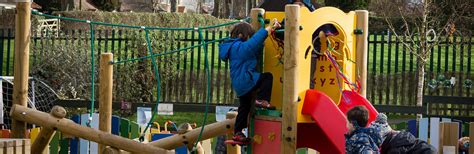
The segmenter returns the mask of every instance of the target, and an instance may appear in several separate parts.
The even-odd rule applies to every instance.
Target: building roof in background
[[[31,8],[36,9],[42,9],[42,7],[38,4],[34,2],[32,2],[31,7]]]

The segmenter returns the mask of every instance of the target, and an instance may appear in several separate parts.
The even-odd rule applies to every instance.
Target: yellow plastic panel
[[[30,134],[30,138],[31,144],[33,144],[40,131],[40,127],[35,127],[37,128],[32,128]]]
[[[280,63],[279,57],[281,53],[282,56],[283,50],[284,49],[279,47],[276,40],[269,34],[269,35],[265,42],[264,43],[265,47],[264,52],[264,72],[271,72],[273,76],[273,80],[272,95],[271,104],[275,106],[278,110],[282,110],[282,82],[283,65],[284,64]],[[275,17],[280,23],[285,16],[284,12],[266,12],[265,14],[265,18],[268,19],[273,20]]]
[[[300,40],[299,49],[301,54],[298,60],[298,67],[299,77],[297,90],[301,99],[298,109],[298,123],[307,123],[312,122],[310,117],[301,114],[302,106],[304,102],[305,92],[309,87],[310,83],[311,53],[313,49],[312,40],[312,35],[318,27],[328,23],[335,25],[339,32],[337,36],[329,38],[332,47],[336,49],[338,54],[334,55],[337,59],[340,66],[345,74],[351,81],[355,81],[355,59],[356,55],[355,50],[355,38],[353,32],[355,28],[355,12],[345,13],[336,8],[330,7],[324,7],[312,12],[305,8],[302,8],[300,13],[301,17],[300,23],[302,27],[300,34]],[[271,103],[281,110],[282,106],[282,81],[283,65],[280,58],[283,49],[279,47],[277,42],[270,35],[265,42],[264,59],[264,72],[271,72],[274,78],[273,82],[272,97]],[[324,92],[333,99],[335,103],[339,103],[341,95],[339,87],[337,83],[336,75],[335,71],[330,62],[323,58],[317,61],[315,81],[316,80],[315,88]],[[271,20],[276,17],[280,22],[285,16],[284,12],[265,12],[265,18]],[[323,45],[321,48],[323,51],[327,49],[326,43],[326,39],[321,39]],[[348,89],[348,86],[344,85],[343,89]],[[305,53],[309,50],[308,54]]]
[[[353,42],[354,40],[352,32],[353,32],[355,25],[355,13],[353,12],[345,13],[338,9],[331,7],[323,7],[311,13],[308,9],[302,8],[300,13],[301,17],[300,23],[302,27],[300,34],[300,45],[299,49],[300,55],[298,66],[299,78],[297,89],[300,93],[301,101],[298,108],[298,122],[303,123],[312,122],[310,118],[301,114],[302,106],[304,102],[304,97],[302,97],[307,89],[309,89],[310,80],[311,50],[313,50],[312,41],[312,35],[318,27],[328,23],[335,25],[339,32],[338,38],[332,38],[329,40],[338,40],[332,43],[333,48],[337,44],[339,44],[338,51],[341,55],[337,56],[340,61],[339,65],[343,68],[344,73],[352,80],[354,79],[353,67],[355,68],[351,62],[347,62],[347,59],[354,59],[355,55]],[[334,100],[334,102],[338,103],[341,95],[340,90],[337,84],[335,70],[329,70],[331,62],[322,60],[317,62],[316,71],[317,72],[316,81],[315,88],[324,92]],[[349,54],[349,58],[343,58],[344,54]],[[307,49],[311,48],[307,56],[305,53]],[[325,43],[323,43],[322,49],[325,50]],[[324,80],[324,84],[320,82]],[[324,68],[320,67],[324,65]]]

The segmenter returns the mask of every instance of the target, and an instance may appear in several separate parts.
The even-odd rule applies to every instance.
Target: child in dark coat
[[[379,113],[375,121],[371,123],[369,127],[378,130],[383,139],[382,145],[380,145],[381,151],[382,154],[402,154],[400,153],[407,154],[435,154],[437,153],[436,149],[425,141],[421,140],[417,138],[409,132],[392,130],[392,128],[388,125],[387,121],[387,117],[384,113]]]
[[[270,104],[271,93],[272,89],[273,77],[271,73],[260,73],[256,70],[257,64],[257,58],[263,48],[263,44],[269,33],[275,28],[279,28],[280,24],[275,19],[273,26],[269,26],[265,28],[262,28],[255,33],[251,25],[245,22],[241,22],[234,27],[231,32],[231,38],[223,43],[219,44],[219,58],[225,61],[230,60],[230,74],[233,88],[238,96],[240,104],[238,109],[238,113],[235,124],[233,140],[246,143],[250,140],[242,133],[243,128],[247,128],[247,120],[250,110],[254,92],[257,92],[256,102],[254,102],[256,107],[270,109],[275,109]]]
[[[363,154],[367,153],[378,154],[379,152],[379,147],[382,142],[382,139],[377,129],[371,128],[364,128],[367,124],[368,120],[368,111],[365,107],[361,106],[356,106],[351,109],[346,113],[347,121],[347,125],[349,132],[345,135],[346,139],[346,154],[358,154],[362,153]]]

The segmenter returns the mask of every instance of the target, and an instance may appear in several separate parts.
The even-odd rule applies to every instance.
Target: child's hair
[[[355,106],[346,113],[347,117],[347,120],[353,124],[355,128],[357,123],[358,127],[364,127],[367,125],[368,119],[368,110],[363,106]],[[354,123],[355,121],[356,123],[356,124]]]
[[[244,40],[245,41],[255,33],[255,31],[249,23],[245,22],[241,22],[241,23],[236,24],[231,31],[231,38],[240,38]]]

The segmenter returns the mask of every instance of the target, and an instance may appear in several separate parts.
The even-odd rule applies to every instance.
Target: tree
[[[230,10],[232,2],[231,0],[214,0],[214,9],[212,15],[219,18],[228,18],[230,15]]]
[[[170,11],[172,12],[176,12],[177,11],[178,1],[179,0],[170,0]]]
[[[391,31],[400,42],[412,53],[417,57],[417,79],[416,102],[416,106],[422,106],[423,93],[425,74],[425,64],[430,57],[432,47],[438,44],[441,39],[439,36],[450,36],[453,32],[451,29],[454,24],[465,11],[468,10],[470,4],[468,2],[461,0],[451,0],[449,1],[445,0],[439,3],[434,3],[434,0],[403,1],[381,0],[373,0],[374,3],[379,3],[380,8],[377,10],[383,10],[379,12],[385,19]],[[401,28],[393,24],[395,14],[388,14],[390,13],[397,12],[403,22]],[[446,15],[443,13],[447,8],[451,13]],[[445,20],[440,20],[440,16],[444,16]],[[454,5],[445,5],[448,3],[454,3]]]
[[[220,9],[221,8],[220,5],[221,0],[214,0],[214,8],[212,14],[212,15],[216,17],[221,17],[219,16],[220,14],[219,13],[221,12]]]
[[[92,1],[94,4],[95,5],[101,10],[110,11],[116,10],[120,10],[121,3],[120,0],[96,0]]]
[[[353,10],[363,9],[367,9],[368,4],[368,0],[326,0],[324,1],[326,6],[331,6],[336,7],[346,12]]]
[[[59,0],[35,0],[35,4],[36,3],[42,6],[43,10],[50,11],[57,11],[61,10],[61,4]]]
[[[231,4],[232,6],[231,18],[245,18],[247,12],[246,11],[247,5],[246,5],[248,1],[246,0],[232,0]]]

